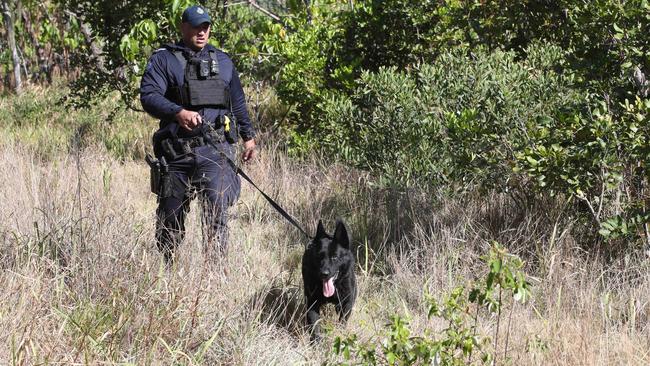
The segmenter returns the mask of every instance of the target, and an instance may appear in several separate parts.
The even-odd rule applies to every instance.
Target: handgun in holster
[[[164,156],[159,159],[155,158],[148,153],[145,158],[146,161],[150,167],[150,188],[152,193],[156,194],[160,198],[165,198],[171,196],[172,187],[171,186],[171,179],[167,162]]]

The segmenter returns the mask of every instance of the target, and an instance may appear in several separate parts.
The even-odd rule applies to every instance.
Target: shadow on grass
[[[289,333],[298,338],[302,337],[305,332],[304,325],[305,319],[304,315],[306,311],[302,294],[302,287],[300,286],[272,283],[270,288],[265,288],[258,291],[251,297],[248,306],[250,312],[259,322],[274,325],[279,328],[285,329]]]

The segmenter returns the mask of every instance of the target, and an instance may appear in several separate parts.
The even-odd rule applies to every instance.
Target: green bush
[[[349,164],[375,173],[383,185],[401,187],[416,186],[449,188],[453,190],[492,189],[509,192],[518,197],[531,197],[536,194],[564,197],[575,205],[580,216],[605,238],[631,243],[647,236],[649,216],[643,193],[647,190],[647,167],[650,156],[649,100],[641,97],[621,103],[606,102],[578,87],[575,74],[569,71],[563,51],[558,46],[534,44],[525,50],[528,58],[518,59],[516,53],[481,49],[468,52],[460,49],[441,54],[435,64],[422,64],[410,71],[387,67],[375,73],[364,72],[350,96],[340,93],[327,98],[320,104],[321,120],[309,133],[300,135],[296,147],[306,149],[315,146]]]
[[[442,54],[434,64],[423,64],[409,72],[392,68],[363,74],[351,96],[339,95],[329,98],[321,105],[322,115],[313,143],[333,155],[360,168],[375,172],[387,184],[400,186],[453,184],[462,189],[478,186],[504,189],[509,186],[516,161],[516,154],[530,143],[533,123],[542,116],[554,116],[562,111],[575,109],[580,101],[580,95],[573,89],[571,76],[557,71],[562,65],[561,50],[552,46],[535,45],[528,49],[529,59],[518,61],[515,54],[509,52],[478,50],[471,52],[459,50]]]
[[[308,10],[302,7],[295,6],[292,14],[284,18],[281,23],[269,23],[266,32],[262,37],[261,51],[268,56],[268,62],[276,68],[272,78],[279,97],[296,112],[291,129],[306,134],[320,117],[317,105],[339,88],[350,84],[352,80],[351,67],[334,58],[338,51],[345,48],[341,40],[343,29],[341,18],[346,7],[332,0],[313,1]]]
[[[634,94],[638,89],[630,78],[635,67],[646,73],[650,73],[650,61],[647,57],[650,45],[647,35],[650,30],[650,3],[645,0],[624,1],[602,0],[588,2],[573,0],[528,2],[511,0],[489,1],[425,1],[388,0],[384,1],[358,1],[354,10],[345,13],[343,58],[361,66],[366,70],[375,71],[382,66],[408,67],[420,62],[434,62],[439,54],[458,46],[472,48],[483,46],[491,50],[498,49],[516,51],[519,57],[527,57],[527,50],[532,43],[551,42],[559,45],[570,62],[570,66],[580,77],[580,82],[601,93],[624,95],[627,91]]]
[[[561,35],[563,47],[566,51],[573,68],[580,77],[580,81],[595,91],[612,99],[616,104],[639,93],[647,96],[649,84],[641,85],[633,77],[634,69],[638,67],[647,76],[650,72],[650,39],[646,36],[650,31],[650,3],[646,0],[617,1],[613,0],[599,0],[590,2],[576,1],[568,1],[566,18]]]
[[[614,106],[635,94],[647,95],[650,85],[645,79],[650,73],[650,61],[647,57],[650,47],[647,35],[650,22],[650,4],[644,0],[622,2],[610,0],[588,2],[571,0],[554,2],[525,2],[508,0],[484,2],[387,0],[383,1],[358,1],[344,7],[330,0],[312,1],[313,18],[307,19],[304,11],[295,9],[282,23],[268,28],[262,38],[270,63],[276,67],[279,94],[283,101],[296,107],[298,114],[293,126],[301,134],[319,125],[323,116],[317,105],[337,94],[349,95],[354,92],[354,81],[365,72],[377,73],[382,68],[412,69],[420,64],[438,64],[443,56],[456,49],[481,49],[511,51],[517,61],[534,57],[529,52],[538,48],[537,44],[551,43],[558,46],[558,53],[565,61],[561,67],[574,76],[573,85],[612,100]]]
[[[647,188],[648,164],[650,160],[650,100],[637,98],[632,102],[627,101],[616,107],[623,113],[614,113],[603,101],[587,112],[562,115],[557,119],[539,119],[536,124],[534,138],[529,145],[515,154],[517,159],[515,171],[524,171],[535,183],[535,188],[548,194],[560,193],[575,199],[586,207],[592,222],[597,226],[601,235],[608,239],[624,239],[628,244],[645,236],[649,219],[644,194]]]

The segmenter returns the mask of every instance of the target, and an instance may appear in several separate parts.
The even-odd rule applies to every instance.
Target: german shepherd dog
[[[320,327],[319,323],[321,306],[327,303],[333,303],[341,321],[346,323],[350,315],[357,295],[357,287],[354,269],[355,262],[353,254],[350,248],[350,238],[345,225],[341,220],[337,220],[333,237],[327,234],[321,221],[319,221],[315,237],[306,249],[302,259],[302,272],[306,302],[307,313],[306,318],[311,342],[320,340]]]

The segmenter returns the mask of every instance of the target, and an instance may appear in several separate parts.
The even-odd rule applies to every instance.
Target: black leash
[[[309,239],[311,240],[313,239],[298,223],[294,218],[290,215],[277,203],[256,185],[252,180],[241,168],[236,165],[234,161],[227,156],[212,140],[209,134],[205,133],[205,129],[202,129],[202,133],[205,141],[206,141],[217,151],[222,155],[236,172],[238,174],[247,181],[262,194],[262,195],[271,205],[274,208],[288,221],[293,225]],[[208,125],[208,128],[213,128]]]

